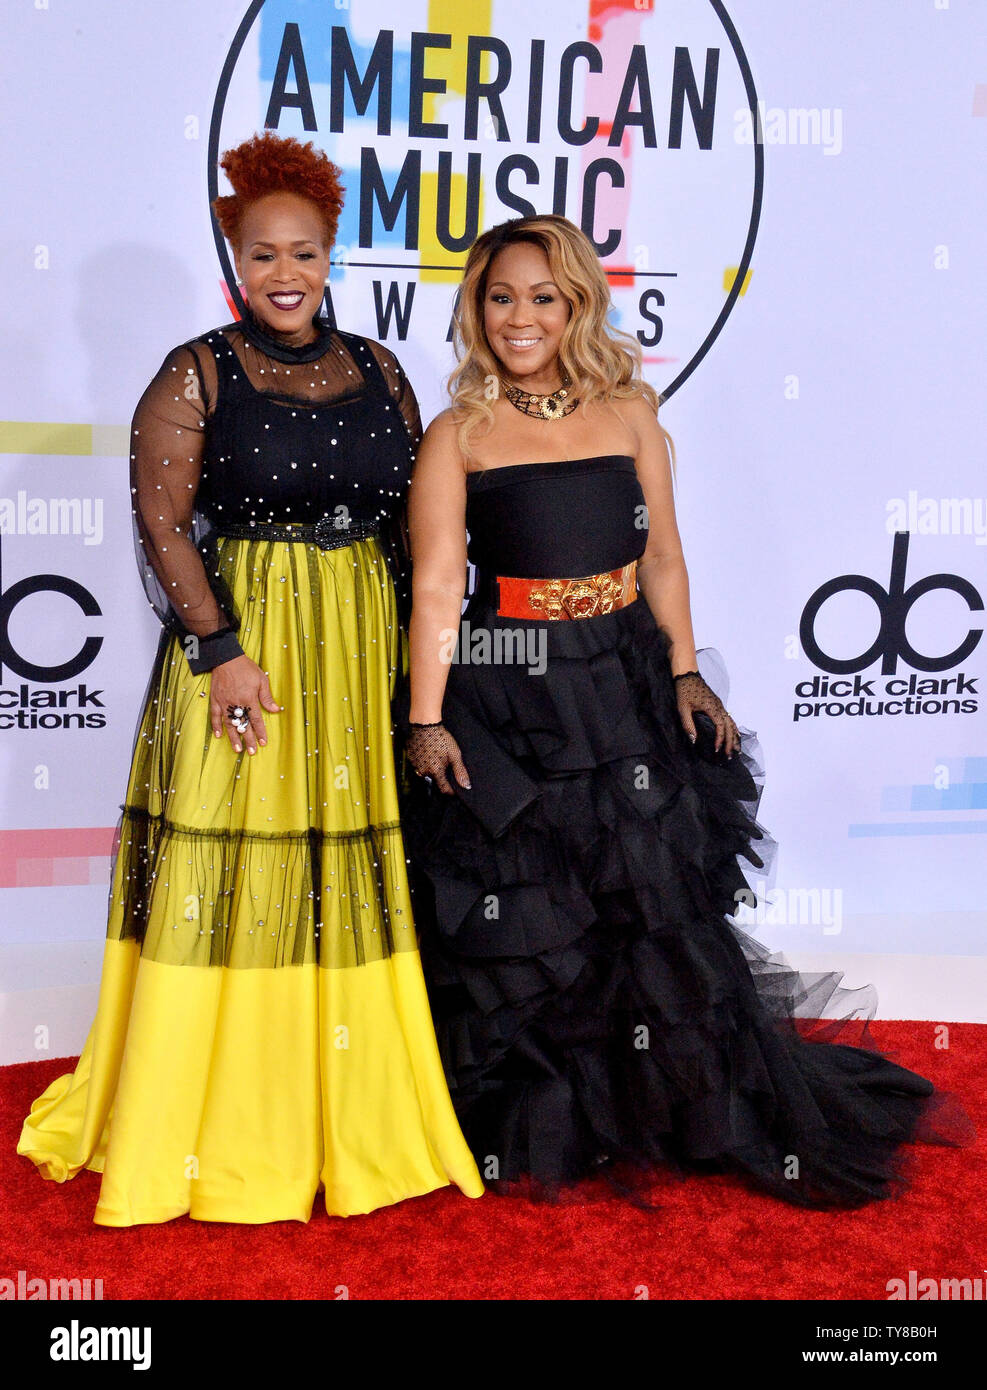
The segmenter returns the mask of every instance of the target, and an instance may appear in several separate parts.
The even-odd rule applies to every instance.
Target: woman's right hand
[[[428,725],[410,724],[405,745],[406,754],[417,774],[426,779],[434,779],[442,793],[452,795],[454,790],[447,777],[447,770],[451,768],[457,783],[465,789],[471,789],[471,784],[458,743],[444,726],[440,723]]]
[[[266,728],[261,711],[278,712],[282,709],[272,698],[267,674],[246,655],[240,655],[215,667],[210,674],[210,721],[215,736],[219,737],[225,728],[234,751],[240,754],[245,744],[247,753],[252,755],[267,742]],[[249,710],[247,729],[241,734],[234,724],[229,710],[238,706]]]

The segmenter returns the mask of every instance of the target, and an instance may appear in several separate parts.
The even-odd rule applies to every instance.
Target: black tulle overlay
[[[493,1188],[555,1198],[582,1177],[607,1174],[639,1201],[660,1177],[677,1172],[731,1172],[788,1202],[813,1207],[853,1207],[894,1193],[905,1180],[905,1142],[960,1143],[970,1138],[968,1123],[955,1101],[878,1051],[867,1032],[876,1004],[873,989],[844,990],[839,973],[804,976],[729,920],[769,869],[775,846],[756,818],[764,774],[756,738],[741,728],[741,750],[729,761],[687,738],[680,724],[664,638],[642,598],[621,611],[584,621],[545,623],[546,668],[538,675],[522,664],[452,666],[443,718],[462,749],[473,790],[445,797],[414,779],[405,836],[419,875],[417,919],[437,1032],[457,1114],[482,1174]],[[465,616],[472,632],[509,625],[478,599]],[[723,663],[710,651],[700,653],[701,674],[723,697]]]

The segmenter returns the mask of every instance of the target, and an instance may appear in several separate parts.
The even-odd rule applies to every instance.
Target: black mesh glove
[[[683,727],[690,740],[695,743],[697,735],[693,715],[698,712],[706,715],[712,723],[716,732],[714,752],[723,751],[729,759],[740,746],[740,736],[737,726],[718,697],[706,683],[697,671],[683,673],[673,678],[679,715]]]
[[[450,764],[456,780],[461,787],[469,789],[471,785],[458,743],[441,723],[424,725],[409,722],[405,748],[406,754],[416,773],[425,779],[433,779],[444,794],[453,794],[454,790],[447,777],[447,770]]]

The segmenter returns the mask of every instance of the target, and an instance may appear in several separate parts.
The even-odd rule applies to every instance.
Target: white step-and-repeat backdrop
[[[843,964],[850,984],[876,980],[885,1016],[987,1018],[984,881],[987,822],[984,601],[987,590],[984,345],[987,124],[987,15],[978,0],[830,0],[824,7],[755,0],[325,0],[21,1],[5,10],[4,332],[0,338],[0,985],[4,1003],[0,1061],[79,1049],[96,995],[110,847],[158,628],[138,582],[131,540],[126,428],[139,394],[171,346],[237,315],[233,269],[210,216],[219,153],[263,126],[313,140],[344,168],[347,194],[329,291],[339,326],[386,341],[404,361],[428,418],[444,405],[450,311],[465,249],[478,231],[506,217],[551,209],[578,221],[598,246],[613,285],[615,323],[637,335],[679,454],[677,505],[691,573],[697,640],[720,651],[731,675],[730,709],[760,736],[768,771],[762,818],[780,844],[776,872],[747,928],[802,966]]]

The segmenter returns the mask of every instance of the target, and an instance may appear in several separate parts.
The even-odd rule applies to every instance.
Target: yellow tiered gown
[[[97,1013],[76,1069],[54,1081],[32,1107],[17,1147],[48,1177],[63,1182],[85,1167],[103,1174],[94,1221],[111,1227],[165,1221],[186,1213],[195,1219],[254,1223],[309,1218],[320,1189],[329,1214],[357,1214],[453,1183],[471,1197],[484,1189],[455,1117],[439,1058],[420,965],[400,827],[389,705],[405,656],[390,579],[376,538],[328,551],[300,541],[228,539],[219,541],[219,566],[242,615],[239,637],[246,654],[268,672],[280,713],[265,714],[269,743],[254,756],[238,755],[209,729],[209,675],[192,675],[175,636],[163,640],[138,735],[113,872],[107,938]]]

